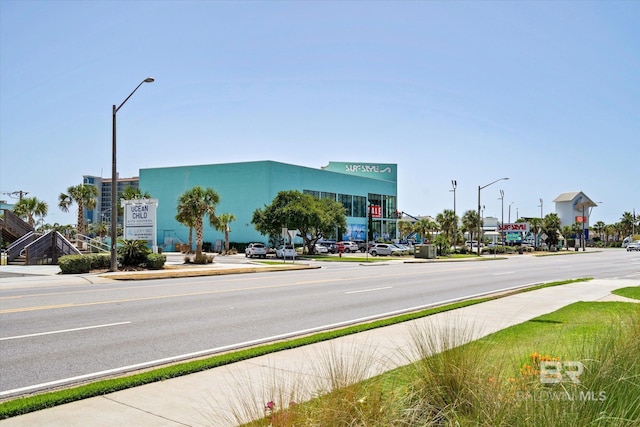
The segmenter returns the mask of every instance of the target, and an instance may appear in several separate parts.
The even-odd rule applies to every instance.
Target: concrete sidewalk
[[[460,327],[474,335],[459,333],[453,335],[475,339],[561,308],[576,301],[627,300],[611,295],[611,290],[640,285],[637,280],[594,280],[522,293],[413,321],[378,329],[299,348],[280,352],[185,376],[68,404],[0,421],[2,427],[25,426],[115,426],[236,426],[233,413],[242,413],[249,407],[255,408],[253,416],[261,416],[265,403],[271,400],[287,403],[293,394],[298,402],[312,397],[313,393],[328,388],[322,361],[337,360],[358,367],[368,367],[367,372],[362,372],[363,377],[370,377],[408,363],[416,357],[412,355],[413,342],[412,333],[454,327]]]

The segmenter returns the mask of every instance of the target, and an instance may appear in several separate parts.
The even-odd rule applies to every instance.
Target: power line
[[[14,196],[18,195],[19,196],[19,200],[22,200],[23,196],[25,196],[29,194],[28,192],[21,190],[17,190],[19,191],[7,192],[3,192],[0,194],[6,195],[12,198],[16,198]]]

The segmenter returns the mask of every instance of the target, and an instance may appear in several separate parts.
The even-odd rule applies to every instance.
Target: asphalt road
[[[531,284],[579,277],[640,279],[640,253],[617,250],[606,250],[561,256],[539,257],[524,255],[496,261],[414,264],[392,262],[382,264],[322,263],[322,269],[312,270],[93,284],[49,284],[44,276],[41,284],[4,290],[0,293],[0,398],[25,394],[34,391],[116,373],[217,352],[254,343],[331,327],[496,291]]]

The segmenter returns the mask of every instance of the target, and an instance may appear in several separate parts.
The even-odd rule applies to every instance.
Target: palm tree
[[[218,202],[219,204],[219,196],[217,192],[210,188],[203,188],[200,186],[196,186],[181,195],[178,200],[178,215],[189,223],[193,223],[196,233],[196,260],[202,256],[203,233],[203,220],[205,215],[210,216],[210,223],[214,223],[218,220],[215,215],[215,209]]]
[[[529,221],[530,233],[531,231],[535,237],[536,235],[537,237],[541,230],[542,230],[543,220],[542,218],[530,218]],[[538,242],[538,240],[536,236],[535,243],[535,247],[537,248]]]
[[[613,237],[615,233],[615,224],[609,224],[605,226],[605,239],[607,243],[608,244],[612,236]]]
[[[562,226],[561,232],[564,238],[565,246],[566,249],[568,249],[568,240],[572,233],[572,229],[571,226],[567,225],[563,225],[565,226]]]
[[[414,224],[414,228],[416,232],[420,234],[423,243],[427,242],[431,237],[431,232],[437,228],[437,224],[432,219],[428,218],[422,218]]]
[[[217,217],[217,221],[213,224],[218,231],[224,232],[225,236],[225,253],[228,253],[229,249],[229,232],[231,232],[229,225],[232,222],[236,220],[236,218],[233,214],[227,213],[223,213]]]
[[[572,232],[575,236],[575,243],[576,251],[579,246],[580,246],[581,238],[582,240],[583,224],[584,223],[576,222],[575,223],[571,225],[571,230]]]
[[[469,240],[473,242],[474,232],[477,229],[479,217],[477,211],[473,210],[467,210],[463,215],[462,219],[462,223],[463,229],[469,233]]]
[[[398,230],[401,236],[405,239],[415,232],[415,229],[414,224],[408,221],[399,220],[397,224],[398,226]]]
[[[551,213],[546,215],[544,219],[542,224],[542,228],[543,232],[547,235],[547,243],[549,248],[553,247],[557,247],[558,241],[558,234],[560,230],[561,221],[557,213]]]
[[[189,251],[190,253],[193,249],[193,229],[195,226],[195,214],[191,213],[190,210],[191,206],[184,205],[178,204],[177,209],[178,213],[176,214],[175,219],[179,222],[189,227],[188,243]]]
[[[31,227],[35,227],[35,217],[37,216],[43,218],[47,215],[48,211],[48,207],[47,203],[39,200],[35,196],[30,198],[23,198],[19,200],[13,208],[13,212],[20,217],[25,218],[28,223]]]
[[[145,199],[150,199],[151,195],[147,192],[129,185],[124,188],[120,196],[121,198],[126,200]]]
[[[445,233],[445,237],[446,241],[451,243],[451,247],[455,244],[450,241],[450,236],[453,236],[453,234],[457,220],[457,217],[453,211],[454,210],[445,209],[444,211],[436,216],[436,220],[440,226],[441,230]]]
[[[80,233],[84,232],[84,208],[91,210],[96,207],[96,198],[98,195],[98,191],[95,186],[87,184],[79,184],[79,185],[68,187],[67,193],[61,193],[59,196],[59,208],[64,212],[68,212],[70,206],[75,202],[78,206],[77,223],[77,232]]]
[[[631,235],[633,230],[634,222],[634,217],[631,212],[624,212],[621,218],[620,217],[620,222],[622,229],[622,234],[625,236]]]
[[[606,226],[606,224],[602,221],[598,221],[591,227],[593,231],[597,234],[600,239],[603,240],[603,234],[605,230]]]

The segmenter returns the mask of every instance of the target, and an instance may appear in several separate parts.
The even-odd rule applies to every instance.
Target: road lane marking
[[[361,290],[349,291],[343,292],[346,294],[354,294],[368,292],[372,292],[381,290],[392,289],[391,285],[387,287],[384,287],[367,289]]]
[[[0,341],[19,339],[26,338],[65,333],[79,331],[101,328],[123,325],[132,323],[130,321],[125,321],[127,322],[122,322],[107,324],[84,327],[75,328],[62,330],[38,333],[16,336],[0,338]]]
[[[350,279],[343,277],[338,278],[313,280],[313,281],[294,282],[287,284],[281,284],[258,286],[244,288],[220,289],[215,290],[154,296],[97,301],[82,303],[72,303],[56,305],[21,307],[5,309],[0,310],[0,314],[7,314],[24,312],[65,308],[72,308],[123,303],[166,299],[184,297],[188,297],[217,294],[222,293],[243,292],[260,290],[292,287],[309,284],[313,284],[337,282],[342,282]],[[400,274],[361,276],[357,278],[359,279],[389,277],[397,278],[410,276],[421,275],[425,273],[421,271],[412,273]],[[469,268],[455,268],[452,270],[465,270]],[[442,273],[442,270],[437,273]]]
[[[501,272],[499,273],[495,273],[491,274],[494,276],[507,275],[515,274],[515,272]]]

